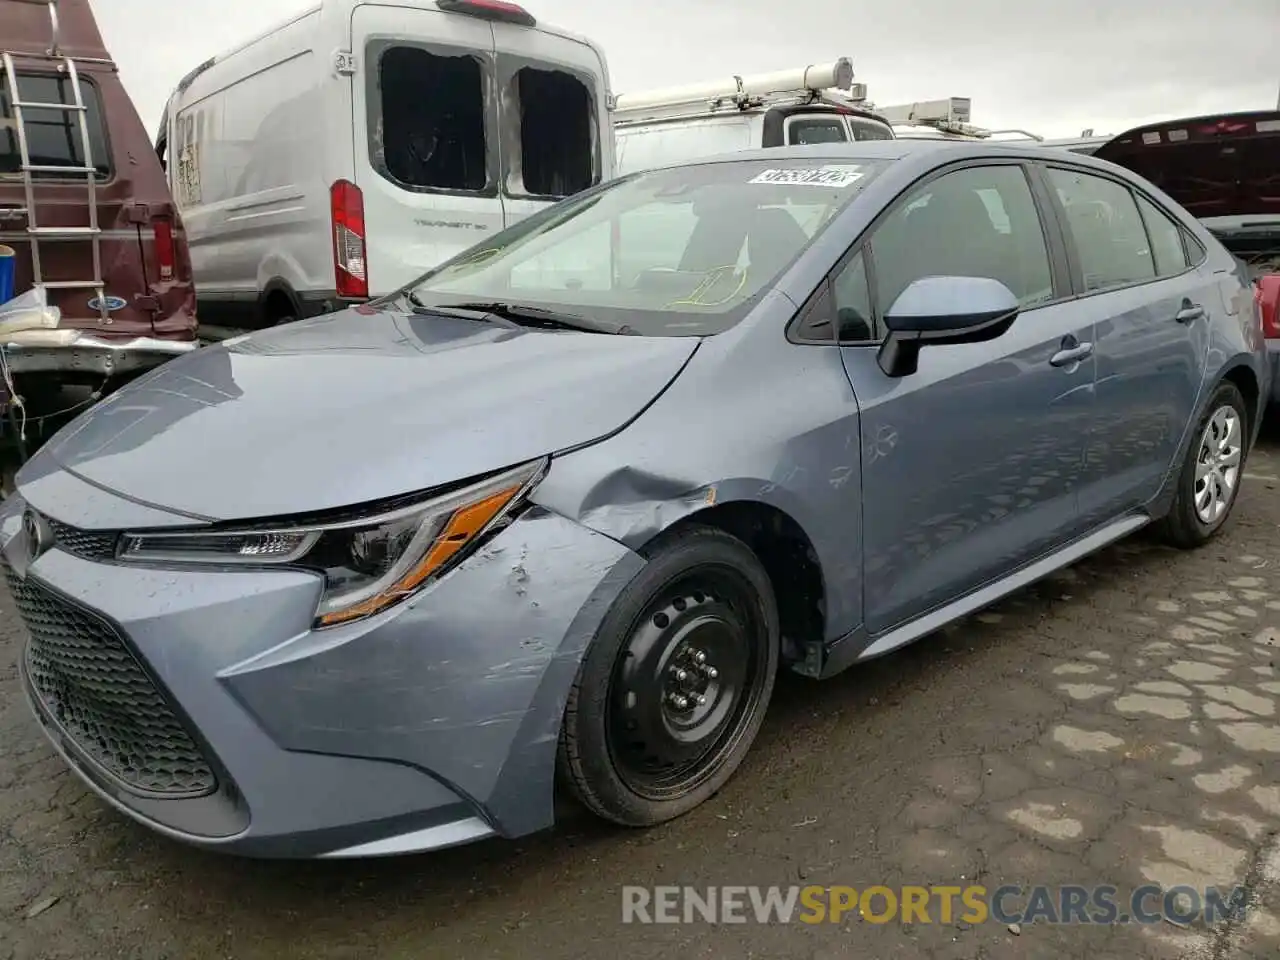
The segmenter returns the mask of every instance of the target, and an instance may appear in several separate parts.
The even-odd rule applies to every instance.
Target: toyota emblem
[[[45,525],[34,511],[27,510],[23,519],[23,529],[27,542],[29,559],[33,561],[39,557],[49,546]]]

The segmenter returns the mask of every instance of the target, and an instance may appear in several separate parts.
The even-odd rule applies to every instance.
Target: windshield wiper
[[[510,320],[492,311],[453,306],[428,306],[420,302],[416,302],[416,298],[410,295],[412,313],[419,316],[439,316],[454,317],[490,323],[510,329],[518,329],[519,325]]]
[[[594,318],[527,305],[502,302],[466,302],[468,303],[451,304],[446,308],[426,308],[431,311],[449,309],[480,312],[517,324],[543,325],[564,329],[611,334],[629,334],[633,332],[630,326],[611,323]]]

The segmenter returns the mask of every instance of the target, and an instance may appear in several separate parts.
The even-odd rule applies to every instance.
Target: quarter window
[[[1138,196],[1137,203],[1148,233],[1157,271],[1160,276],[1171,276],[1180,273],[1188,266],[1183,241],[1183,230],[1157,207],[1143,197]]]
[[[832,285],[838,339],[842,343],[868,342],[879,339],[875,326],[865,261],[863,254],[859,251],[834,278]]]
[[[870,241],[876,276],[875,304],[881,317],[910,283],[926,276],[968,276],[994,278],[1005,284],[1025,308],[1051,301],[1054,295],[1048,248],[1034,199],[1022,168],[1014,165],[966,168],[943,176],[916,190],[877,228]]]
[[[1049,178],[1065,211],[1068,228],[1078,253],[1086,291],[1093,292],[1154,279],[1157,275],[1155,261],[1143,222],[1131,192],[1116,181],[1071,170],[1050,169]]]

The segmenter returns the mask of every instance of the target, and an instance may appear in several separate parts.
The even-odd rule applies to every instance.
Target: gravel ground
[[[7,603],[0,606],[0,958],[183,958],[602,958],[627,950],[634,956],[819,958],[1235,958],[1280,956],[1280,680],[1273,665],[1280,645],[1280,442],[1273,432],[1254,457],[1232,529],[1212,545],[1192,555],[1171,551],[1139,536],[905,651],[821,684],[785,678],[761,737],[736,779],[717,797],[680,821],[646,832],[615,831],[568,807],[557,830],[517,843],[491,842],[428,856],[355,863],[244,862],[188,849],[152,835],[103,806],[66,771],[39,734],[19,691],[16,664],[23,633]],[[1244,922],[1221,925],[1006,926],[1000,923],[871,924],[851,913],[842,924],[622,925],[620,888],[629,884],[970,884],[1000,884],[1248,885],[1257,904]]]

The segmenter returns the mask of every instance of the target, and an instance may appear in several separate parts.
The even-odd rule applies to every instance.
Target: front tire
[[[1177,481],[1178,485],[1170,512],[1161,523],[1160,533],[1167,542],[1182,549],[1194,549],[1213,539],[1227,524],[1238,496],[1246,459],[1249,429],[1249,416],[1242,394],[1234,384],[1225,382],[1216,389],[1194,434]]]
[[[582,804],[600,817],[628,827],[650,826],[681,816],[711,797],[731,778],[756,737],[771,697],[778,662],[779,628],[776,603],[768,576],[753,552],[739,540],[714,528],[692,527],[662,539],[649,553],[647,564],[612,605],[587,653],[567,702],[557,755],[561,775]]]

